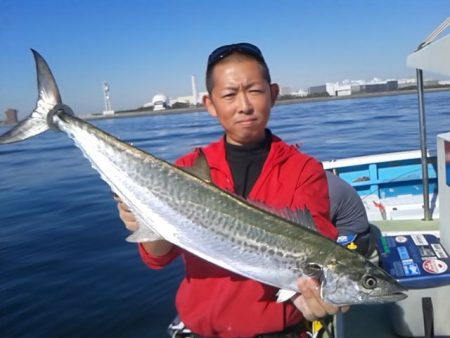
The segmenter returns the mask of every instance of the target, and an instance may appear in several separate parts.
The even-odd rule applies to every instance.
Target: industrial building
[[[320,96],[324,95],[335,96],[345,96],[355,94],[373,93],[391,91],[399,89],[398,80],[391,80],[383,81],[375,79],[368,83],[365,83],[365,81],[350,81],[346,80],[341,83],[338,82],[334,83],[327,83],[323,85],[315,86],[308,88],[308,95],[313,96]]]
[[[10,108],[5,111],[6,118],[3,123],[6,125],[9,124],[14,124],[18,123],[17,111],[16,109],[12,109]]]

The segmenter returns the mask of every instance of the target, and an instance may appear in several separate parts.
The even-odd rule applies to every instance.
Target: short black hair
[[[235,43],[237,44],[225,45],[221,46],[217,48],[209,55],[207,65],[206,76],[205,80],[208,93],[211,94],[213,86],[213,82],[212,77],[213,70],[216,65],[226,59],[230,56],[234,54],[239,54],[244,55],[250,58],[255,60],[262,66],[263,72],[263,76],[267,81],[270,85],[271,81],[270,72],[260,49],[254,45],[249,43]]]

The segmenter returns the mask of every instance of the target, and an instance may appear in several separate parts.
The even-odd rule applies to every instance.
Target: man
[[[245,198],[264,203],[272,208],[309,209],[320,232],[334,240],[338,233],[329,220],[329,205],[325,172],[316,160],[299,152],[297,148],[286,144],[266,129],[272,107],[278,95],[278,85],[271,83],[269,70],[261,52],[256,46],[246,43],[221,46],[211,53],[208,59],[206,78],[208,94],[204,99],[204,104],[211,115],[217,118],[224,129],[224,136],[202,149],[209,166],[213,183],[221,188],[235,193]],[[311,320],[338,312],[340,308],[322,301],[319,294],[318,281],[302,277],[298,282],[300,294],[289,301],[276,303],[276,289],[233,273],[203,260],[164,241],[140,243],[139,248],[142,260],[153,269],[162,268],[181,254],[185,260],[186,276],[177,292],[176,305],[180,318],[193,333],[193,337],[297,337],[306,330],[302,323],[302,317]],[[133,216],[120,201],[118,206],[121,218],[129,230],[136,230],[138,226]],[[188,167],[193,165],[200,152],[196,150],[176,161],[176,165]]]
[[[335,174],[326,171],[330,201],[330,217],[331,221],[337,228],[339,234],[338,243],[356,251],[361,254],[367,257],[371,255],[374,249],[374,244],[371,240],[371,228],[363,202],[355,189],[348,183]]]

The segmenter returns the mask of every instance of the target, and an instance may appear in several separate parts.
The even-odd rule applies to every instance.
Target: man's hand
[[[309,322],[329,315],[333,315],[339,312],[346,312],[349,310],[349,306],[344,306],[340,307],[329,303],[324,302],[320,296],[320,287],[318,282],[314,279],[307,277],[302,277],[298,279],[297,283],[299,294],[293,297],[292,300],[295,306],[301,311],[303,315]]]
[[[139,225],[135,217],[129,209],[127,205],[115,194],[113,194],[114,200],[118,202],[117,207],[119,212],[119,216],[122,221],[127,229],[134,232],[139,229]],[[173,244],[165,240],[154,240],[156,241],[144,242],[141,243],[142,247],[149,253],[155,256],[162,256],[166,254],[173,248]]]
[[[119,212],[119,216],[125,225],[127,229],[134,232],[135,231],[139,228],[139,225],[135,217],[124,202],[115,194],[113,194],[114,198],[114,200],[118,202],[117,207]]]

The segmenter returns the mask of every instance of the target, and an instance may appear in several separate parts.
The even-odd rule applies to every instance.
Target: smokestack
[[[104,98],[105,108],[103,112],[103,115],[112,115],[114,114],[114,110],[112,110],[110,96],[110,88],[107,82],[105,80],[103,83]]]
[[[194,75],[193,74],[191,78],[192,82],[192,86],[193,98],[193,104],[196,106],[198,102],[198,95],[196,83],[196,79]]]
[[[4,122],[4,124],[14,124],[18,123],[17,112],[17,110],[15,109],[10,109],[12,108],[5,110],[6,119]]]

